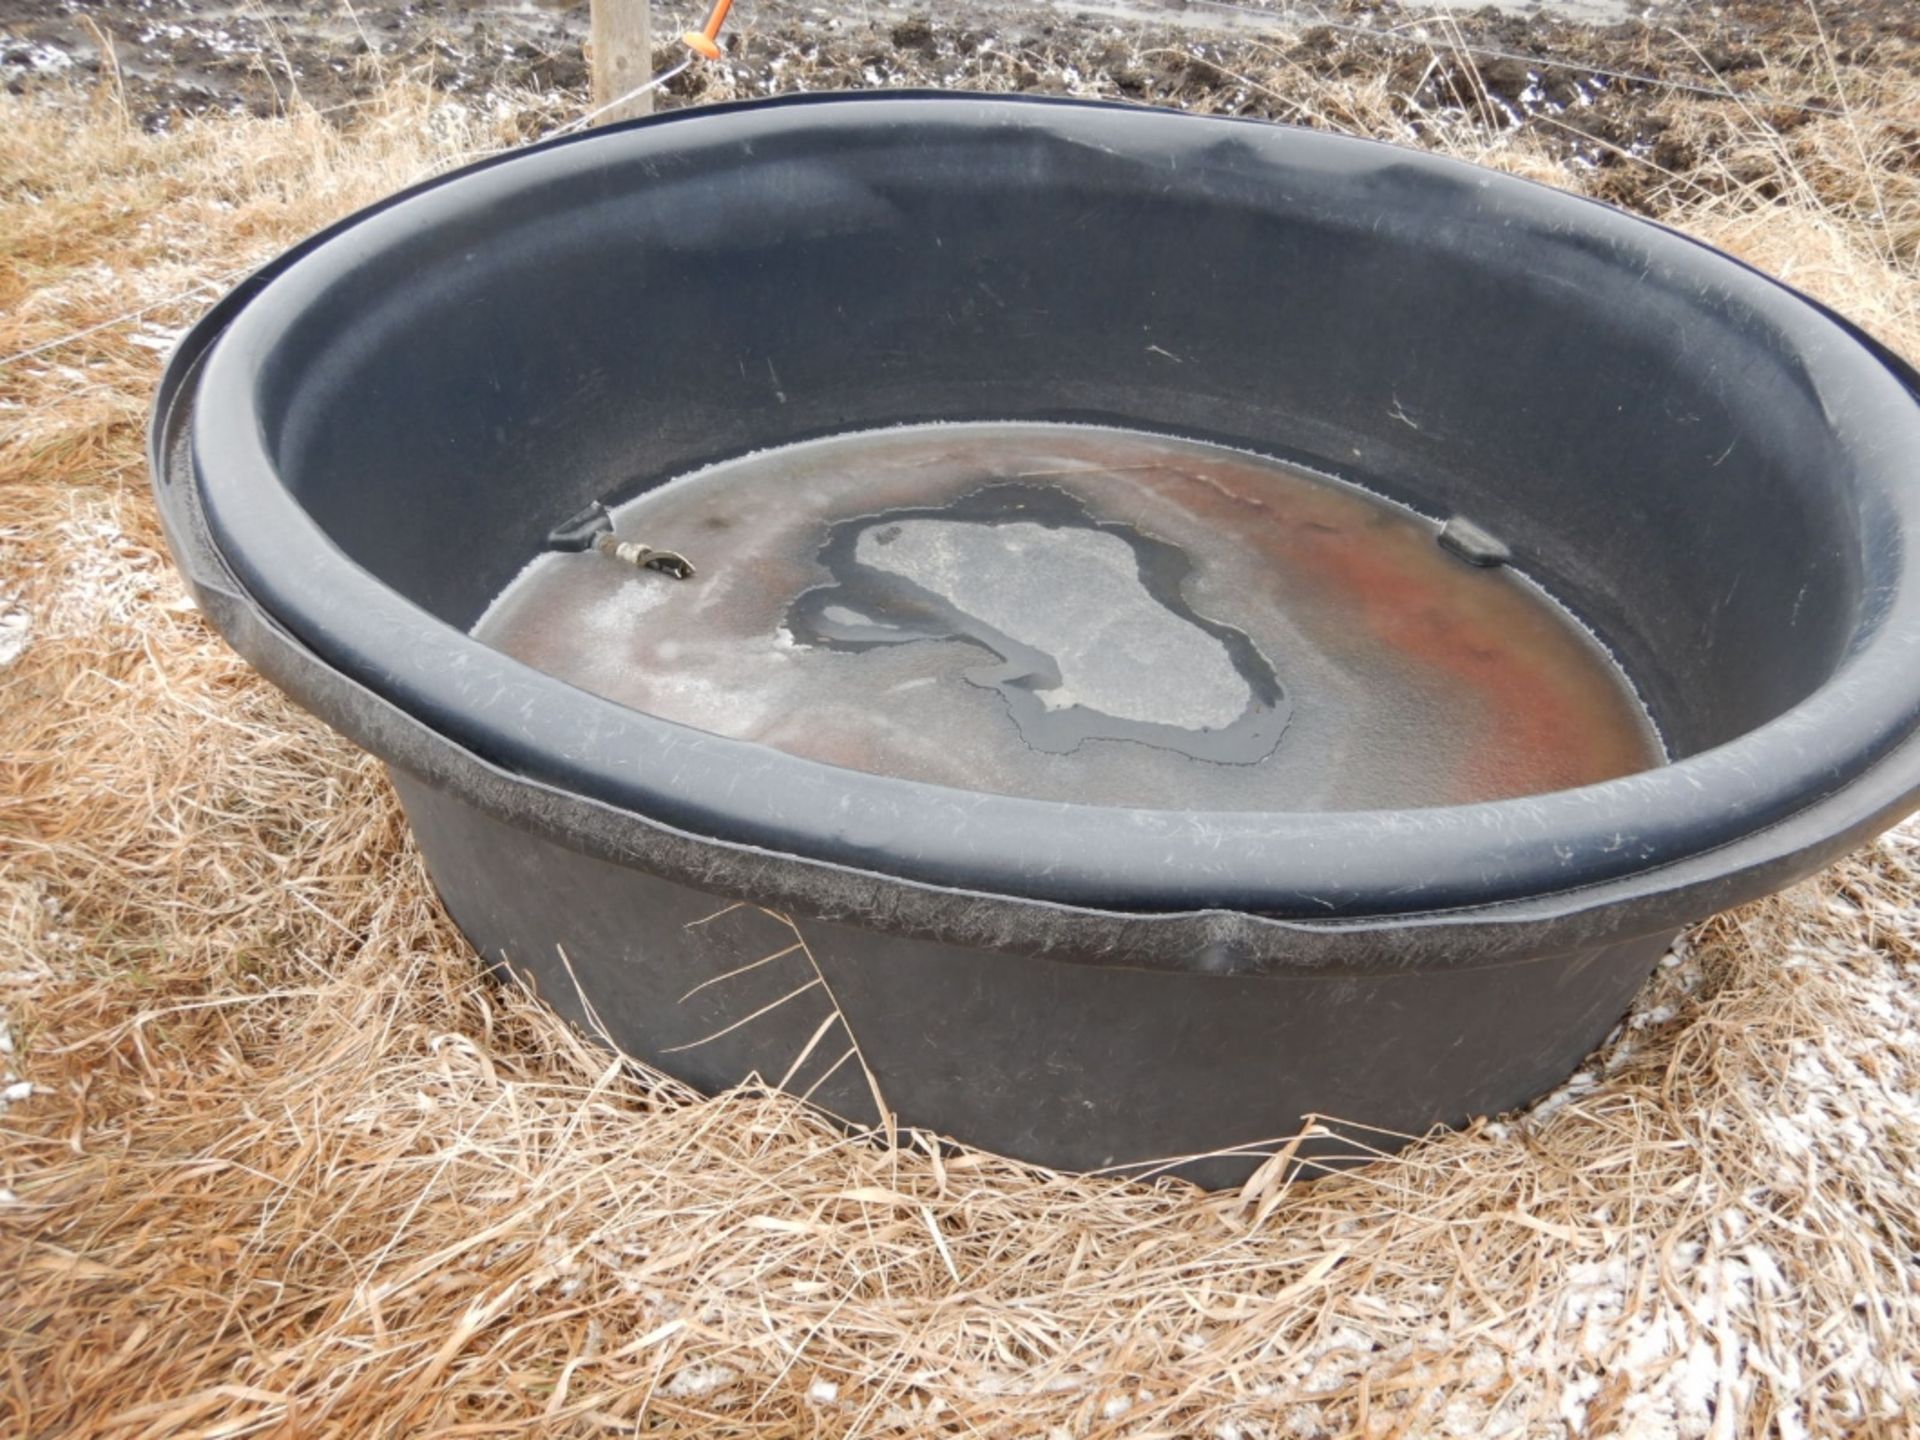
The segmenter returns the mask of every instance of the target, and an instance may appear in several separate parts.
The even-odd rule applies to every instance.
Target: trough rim
[[[292,695],[398,767],[432,776],[501,819],[594,811],[594,823],[531,824],[583,849],[634,862],[670,833],[712,853],[693,878],[719,893],[766,893],[814,913],[853,912],[906,931],[996,948],[1037,948],[980,919],[980,906],[1057,912],[1066,958],[1222,972],[1352,967],[1360,940],[1404,929],[1448,942],[1387,944],[1367,967],[1508,963],[1539,948],[1518,935],[1554,922],[1563,941],[1656,933],[1799,878],[1910,808],[1920,788],[1920,587],[1903,567],[1890,568],[1885,616],[1829,681],[1790,711],[1726,744],[1653,771],[1568,791],[1472,805],[1400,811],[1194,813],[1066,805],[969,792],[851,771],[696,732],[616,705],[509,659],[398,596],[340,552],[275,480],[255,432],[253,452],[205,406],[209,372],[245,373],[246,357],[220,348],[290,269],[373,218],[541,154],[660,129],[799,107],[918,105],[1113,112],[1159,124],[1237,126],[1389,153],[1391,162],[1526,190],[1597,224],[1637,226],[1759,292],[1788,297],[1818,323],[1835,327],[1904,390],[1920,437],[1920,374],[1818,302],[1695,239],[1600,203],[1462,162],[1359,137],[1072,98],[894,92],[792,96],[669,112],[487,158],[404,190],[318,233],[245,280],[186,336],[170,361],[155,404],[149,459],[170,543],[219,628]],[[312,623],[314,586],[323,586],[330,621],[369,606],[426,627],[436,650],[603,725],[667,736],[682,761],[737,766],[741,752],[815,803],[715,812],[636,774],[578,763],[553,750],[533,759],[392,689],[393,664],[341,649],[340,636]],[[317,562],[273,575],[231,542],[236,527],[252,537],[264,522]],[[1920,476],[1881,485],[1909,551],[1920,538]],[[921,852],[881,857],[890,831],[910,813],[961,819],[960,833],[916,822]],[[1208,941],[1186,960],[1115,938],[1121,930]],[[822,796],[846,798],[865,821],[805,825]],[[1837,731],[1854,739],[1842,761],[1808,762],[1805,754]],[[886,903],[825,903],[822,895],[857,879]],[[410,726],[354,724],[370,695]],[[729,857],[754,857],[746,886],[728,879]],[[1309,933],[1342,943],[1302,946]],[[957,897],[976,907],[963,924]]]

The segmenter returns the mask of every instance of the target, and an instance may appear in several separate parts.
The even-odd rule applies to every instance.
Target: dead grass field
[[[584,1043],[519,995],[489,986],[431,895],[381,770],[255,678],[191,608],[164,555],[142,468],[144,410],[170,337],[234,277],[322,223],[429,170],[518,137],[525,116],[483,121],[400,84],[341,126],[313,115],[197,122],[146,137],[102,98],[89,112],[0,98],[0,961],[6,1087],[0,1107],[0,1433],[29,1437],[586,1434],[1112,1436],[1913,1436],[1920,1420],[1920,828],[1908,827],[1784,897],[1710,922],[1680,945],[1590,1068],[1533,1114],[1430,1138],[1362,1172],[1220,1196],[1056,1176],[983,1155],[847,1137],[785,1100],[749,1092],[702,1100]],[[1663,216],[1824,298],[1910,355],[1920,354],[1920,153],[1892,116],[1920,113],[1920,83],[1892,75],[1848,112],[1778,129],[1757,113],[1713,120],[1715,173],[1672,174],[1645,202]],[[1575,189],[1598,181],[1466,109],[1427,128],[1425,142]],[[1255,77],[1323,124],[1398,135],[1382,80],[1310,81],[1279,71]]]

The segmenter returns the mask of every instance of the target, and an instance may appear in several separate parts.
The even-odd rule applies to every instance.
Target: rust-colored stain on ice
[[[1551,791],[1615,778],[1647,768],[1661,759],[1643,713],[1620,677],[1574,629],[1575,622],[1514,576],[1472,568],[1438,547],[1427,527],[1411,517],[1333,486],[1289,487],[1280,505],[1242,492],[1260,493],[1257,468],[1238,457],[1218,462],[1208,473],[1163,470],[1150,481],[1207,523],[1235,527],[1278,567],[1300,577],[1309,590],[1292,614],[1313,626],[1319,644],[1362,665],[1381,647],[1429,674],[1445,693],[1434,705],[1452,711],[1472,742],[1458,758],[1449,798],[1460,803]]]

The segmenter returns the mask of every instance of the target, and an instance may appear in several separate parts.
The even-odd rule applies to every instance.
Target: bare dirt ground
[[[912,0],[855,0],[835,7],[798,0],[749,0],[734,11],[726,65],[683,75],[659,100],[663,108],[728,94],[909,85],[1086,94],[1285,120],[1309,119],[1290,95],[1252,80],[1282,59],[1309,82],[1379,76],[1414,139],[1431,114],[1474,107],[1495,125],[1530,126],[1563,154],[1621,177],[1602,193],[1630,205],[1659,177],[1632,161],[1651,158],[1663,172],[1687,173],[1714,138],[1671,135],[1671,100],[1712,101],[1731,125],[1757,116],[1781,131],[1844,108],[1862,76],[1920,70],[1920,5],[1911,0],[1735,0],[1723,5],[1667,3],[1599,28],[1544,10],[1425,11],[1380,0],[1333,0],[1324,8],[1278,0],[1047,0],[1033,5],[994,0],[930,7]],[[273,115],[296,103],[343,115],[401,75],[483,110],[517,106],[529,92],[568,102],[586,89],[586,4],[505,0],[0,0],[0,83],[20,93],[106,78],[118,86],[130,116],[152,129],[213,109]],[[666,37],[699,20],[702,6],[655,5],[657,32]],[[682,52],[662,42],[656,54],[662,68]],[[1920,138],[1920,114],[1906,120]]]

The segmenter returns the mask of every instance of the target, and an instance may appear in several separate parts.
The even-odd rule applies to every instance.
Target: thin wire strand
[[[153,302],[139,308],[68,334],[48,340],[5,356],[0,356],[0,369],[47,352],[67,346],[95,334],[141,318],[150,313],[194,298],[210,290],[218,291],[221,287],[250,273],[246,268],[200,281],[189,289]]]
[[[654,75],[647,81],[586,114],[542,134],[532,143],[560,137],[583,128],[602,116],[628,103],[665,85],[693,65],[694,57],[690,55],[671,67]]]
[[[1852,107],[1842,100],[1833,105],[1813,105],[1759,92],[1745,92],[1637,72],[1625,71],[1550,56],[1532,55],[1464,41],[1456,27],[1445,49],[1479,58],[1507,60],[1538,70],[1553,70],[1732,102],[1745,107],[1760,105],[1822,117],[1894,123],[1886,113]],[[1403,32],[1404,26],[1426,22],[1410,21],[1401,26],[1378,28],[1339,21],[1313,5],[1290,4],[1283,9],[1248,5],[1229,0],[1184,0],[1191,7],[1254,17],[1270,23],[1266,28],[1298,31],[1303,17],[1314,25],[1343,34],[1408,49],[1433,49],[1433,43]],[[216,279],[130,312],[0,358],[0,369],[140,318],[154,310],[189,299],[224,282]],[[667,84],[690,68],[695,58],[690,55],[609,102],[538,135],[530,144],[574,134],[608,113]],[[476,159],[498,154],[518,147],[504,146],[478,152]],[[366,101],[349,101],[316,113],[352,108]]]

